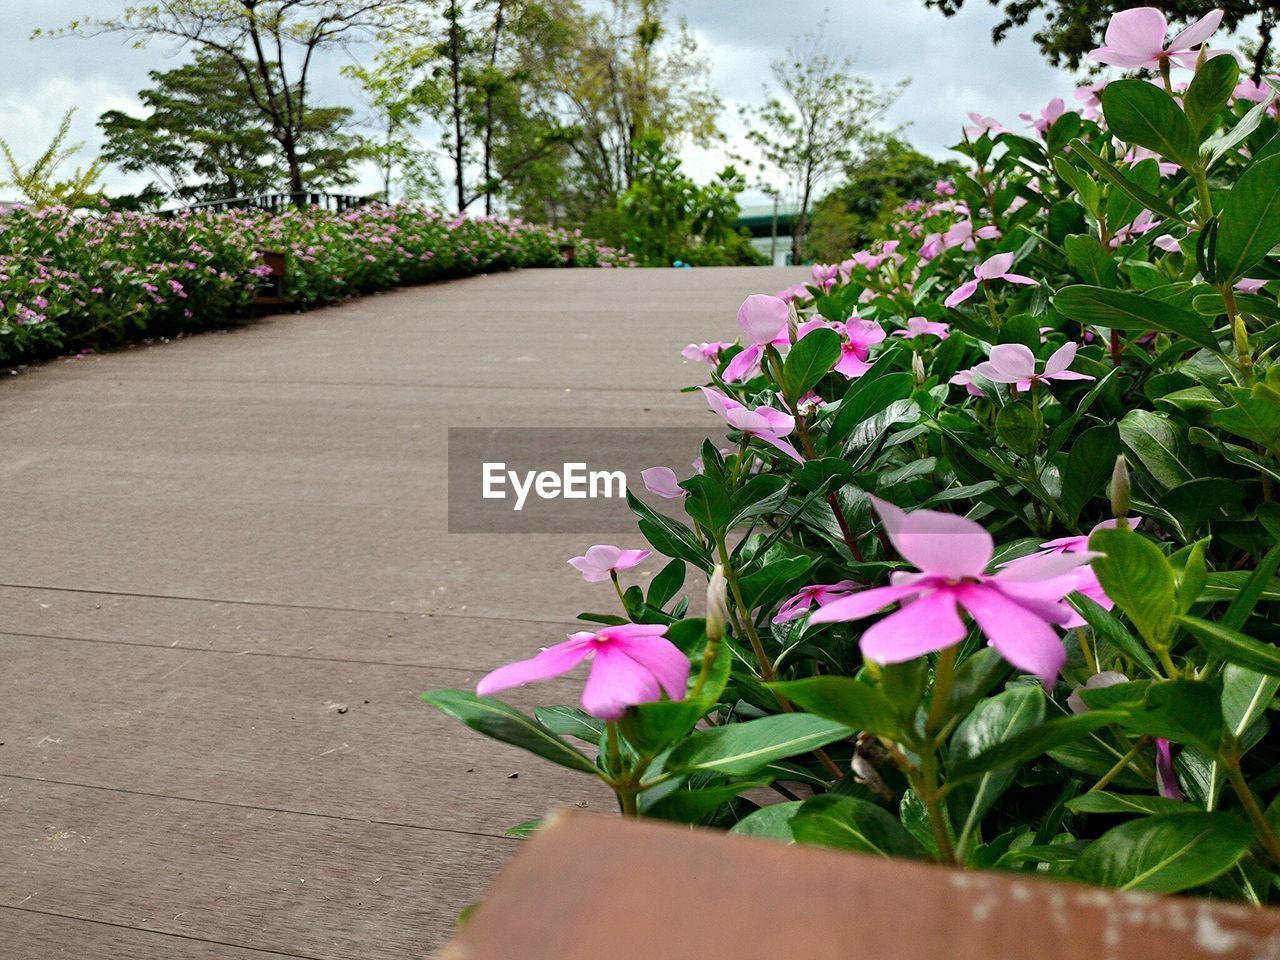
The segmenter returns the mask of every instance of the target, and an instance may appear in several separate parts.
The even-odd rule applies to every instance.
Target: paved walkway
[[[734,334],[733,313],[744,295],[794,283],[797,271],[728,269],[683,271],[528,271],[388,294],[178,343],[47,365],[0,384],[0,894],[0,955],[17,960],[253,960],[265,957],[417,959],[439,944],[517,843],[501,834],[555,802],[610,808],[593,783],[481,738],[417,702],[423,689],[470,686],[484,670],[561,638],[570,618],[600,596],[563,563],[590,538],[445,534],[445,428],[466,425],[690,425],[701,404],[675,389],[699,379],[677,356],[686,341]],[[570,698],[576,684],[535,694]]]

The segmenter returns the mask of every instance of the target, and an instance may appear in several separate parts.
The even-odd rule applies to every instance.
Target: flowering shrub
[[[1280,149],[1272,88],[1241,84],[1236,58],[1203,50],[1216,14],[1166,44],[1154,10],[1118,13],[1100,59],[1159,70],[1158,80],[1120,79],[1079,92],[1077,111],[1056,102],[1019,134],[976,114],[961,147],[970,169],[903,211],[892,238],[837,265],[815,267],[812,282],[742,304],[740,343],[691,343],[684,357],[710,368],[703,396],[732,445],[707,441],[691,477],[663,465],[643,474],[655,504],[630,496],[641,537],[670,562],[642,590],[616,548],[587,550],[589,580],[613,580],[622,610],[582,615],[597,625],[480,681],[480,694],[564,673],[593,656],[581,703],[523,714],[491,696],[438,690],[423,698],[477,730],[604,781],[626,812],[795,841],[962,865],[1045,872],[1123,889],[1200,892],[1257,903],[1280,901],[1280,742],[1268,732],[1280,682],[1280,505],[1280,324],[1272,282],[1280,277]],[[708,578],[706,618],[691,616],[683,593],[689,572]],[[1194,70],[1188,86],[1173,85],[1181,68]]]
[[[340,214],[297,210],[274,216],[260,211],[190,212],[171,217],[124,213],[86,216],[60,207],[40,210],[15,209],[0,217],[0,363],[18,363],[62,352],[126,340],[215,327],[249,309],[265,268],[261,252],[277,251],[288,255],[284,297],[291,307],[303,308],[377,290],[518,267],[629,265],[630,257],[568,231],[507,220],[455,218],[411,205],[365,207]]]

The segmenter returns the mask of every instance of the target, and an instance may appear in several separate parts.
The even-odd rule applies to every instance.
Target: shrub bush
[[[0,217],[0,363],[17,364],[73,350],[217,327],[249,311],[264,267],[261,252],[278,251],[288,255],[284,296],[289,307],[302,309],[373,291],[519,267],[628,266],[630,257],[569,231],[492,218],[456,218],[412,205],[370,206],[340,214],[298,210],[275,216],[261,211],[187,212],[168,218],[139,212],[87,215],[60,208],[37,210],[17,208]]]
[[[1280,742],[1270,731],[1280,680],[1280,505],[1280,382],[1276,244],[1280,242],[1280,152],[1272,84],[1242,83],[1235,58],[1200,52],[1213,17],[1165,48],[1162,15],[1126,10],[1118,39],[1158,33],[1142,50],[1119,51],[1126,66],[1156,69],[1162,82],[1126,78],[1080,92],[1077,111],[1056,100],[1023,136],[977,115],[961,147],[969,169],[902,211],[895,238],[837,265],[815,267],[810,284],[742,304],[740,344],[692,344],[685,357],[711,360],[705,399],[729,438],[704,444],[698,473],[682,479],[666,466],[645,472],[646,487],[682,517],[630,497],[641,535],[668,562],[646,587],[622,585],[645,553],[598,545],[573,562],[589,580],[613,580],[623,609],[583,615],[585,629],[527,661],[496,669],[472,692],[434,691],[423,698],[473,728],[605,781],[625,812],[795,841],[979,867],[1045,872],[1101,885],[1161,892],[1192,890],[1258,904],[1280,900]],[[587,662],[592,664],[580,704],[521,714],[491,695]],[[707,616],[690,617],[685,581],[707,579]],[[1197,69],[1180,94],[1170,81],[1178,62]],[[763,803],[760,787],[777,787],[777,803]]]

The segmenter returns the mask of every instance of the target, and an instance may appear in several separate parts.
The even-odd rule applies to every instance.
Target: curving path
[[[676,389],[699,378],[677,355],[688,340],[734,336],[733,314],[743,296],[795,283],[799,270],[723,269],[684,271],[528,271],[397,292],[173,344],[45,365],[0,385],[0,947],[14,960],[222,960],[422,957],[448,937],[458,911],[474,900],[518,842],[502,836],[507,827],[540,814],[551,801],[608,809],[610,800],[590,782],[477,736],[417,702],[423,689],[471,685],[483,671],[561,638],[573,615],[601,596],[563,563],[591,538],[446,534],[445,435],[447,426],[690,426],[701,404]],[[522,701],[572,696],[573,682]]]

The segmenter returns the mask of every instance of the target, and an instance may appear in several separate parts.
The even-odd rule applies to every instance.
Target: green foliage
[[[63,115],[59,128],[50,144],[33,163],[25,167],[20,163],[7,141],[0,137],[0,151],[8,170],[8,180],[0,180],[0,188],[14,188],[25,202],[35,207],[64,206],[72,208],[83,208],[99,204],[104,197],[96,187],[106,163],[102,160],[95,161],[87,168],[78,168],[66,179],[57,179],[59,170],[67,160],[80,151],[82,144],[67,144],[74,112],[73,108]]]

